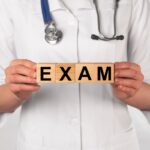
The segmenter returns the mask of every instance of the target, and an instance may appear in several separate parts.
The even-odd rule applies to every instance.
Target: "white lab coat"
[[[107,42],[101,41],[95,41],[90,38],[92,33],[98,34],[98,27],[96,10],[91,0],[80,0],[77,6],[77,10],[74,15],[58,0],[50,0],[50,8],[57,24],[58,28],[62,30],[64,34],[63,40],[58,44],[54,46],[47,44],[44,39],[44,27],[40,6],[40,0],[1,0],[0,5],[0,83],[3,84],[5,79],[4,70],[9,64],[12,59],[28,59],[38,63],[42,62],[57,63],[103,62],[130,61],[140,64],[145,77],[145,82],[150,82],[150,22],[150,7],[147,0],[120,0],[117,16],[117,34],[125,34],[125,41],[111,41]],[[44,85],[43,83],[41,91],[34,93],[30,99],[22,107],[17,145],[17,150],[139,150],[135,129],[132,125],[132,121],[129,115],[126,104],[122,102],[113,96],[111,85],[105,84],[52,84]],[[112,28],[113,14],[113,0],[100,0],[99,5],[101,16],[101,28],[104,34],[110,36],[113,32]],[[7,118],[7,114],[1,114],[1,122],[4,122],[3,118]]]

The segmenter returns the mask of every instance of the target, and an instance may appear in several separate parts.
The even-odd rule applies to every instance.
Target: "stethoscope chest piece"
[[[58,43],[58,42],[62,40],[63,36],[63,35],[62,31],[57,28],[54,20],[52,16],[52,13],[51,13],[48,0],[41,0],[41,5],[43,17],[44,23],[46,24],[45,33],[45,39],[49,44],[54,45]],[[94,34],[91,35],[91,38],[94,40],[101,40],[105,41],[118,40],[124,40],[124,35],[117,35],[116,32],[116,17],[118,6],[119,0],[115,0],[114,18],[113,21],[114,19],[114,33],[112,37],[108,37],[103,34],[100,30],[100,23],[98,25],[99,35],[98,36]],[[94,0],[94,4],[95,4],[98,17],[96,18],[98,18],[98,22],[100,22],[99,18],[100,18],[99,15],[99,11],[97,5],[98,7],[97,0]]]
[[[62,40],[63,35],[62,31],[58,30],[56,27],[56,25],[54,21],[53,21],[47,25],[45,29],[45,40],[50,44],[54,45],[58,43],[58,42]]]

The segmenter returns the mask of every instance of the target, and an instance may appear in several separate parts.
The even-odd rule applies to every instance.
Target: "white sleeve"
[[[143,112],[149,123],[150,123],[150,111],[143,111]]]
[[[144,80],[146,83],[150,83],[150,4],[148,0],[133,0],[133,9],[131,21],[131,25],[129,33],[128,50],[128,60],[132,62],[136,63],[140,65],[143,73],[144,75]],[[144,112],[143,110],[143,112],[149,121],[150,123],[150,111]]]
[[[129,32],[128,51],[128,60],[132,62],[134,62],[140,65],[145,78],[145,82],[150,83],[150,5],[148,1],[149,0],[133,0],[133,9],[132,13],[131,24]]]
[[[13,24],[10,15],[6,6],[7,5],[3,3],[6,1],[2,0],[0,2],[0,85],[4,84],[5,82],[5,75],[4,71],[5,69],[14,58],[15,60],[15,51],[13,41]],[[0,113],[0,126],[2,126],[6,120],[8,114],[4,114]],[[1,96],[0,99],[2,98]]]

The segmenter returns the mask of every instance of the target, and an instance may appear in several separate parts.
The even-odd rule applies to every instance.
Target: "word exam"
[[[44,63],[39,63],[41,64],[37,64],[37,82],[40,83],[114,83],[114,64],[112,63],[88,63],[82,64],[64,63],[60,64]]]

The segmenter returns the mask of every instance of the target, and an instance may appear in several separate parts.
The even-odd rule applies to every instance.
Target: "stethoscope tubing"
[[[41,0],[41,7],[43,18],[45,24],[48,24],[52,22],[53,20],[50,9],[50,6],[48,0]]]
[[[50,33],[45,32],[46,35],[44,36],[48,37],[46,39],[47,42],[49,38],[49,42],[47,43],[59,43],[57,42],[61,40],[63,33],[62,35],[62,31],[58,30],[56,26],[56,24],[54,20],[51,12],[50,7],[48,0],[41,0],[41,8],[44,22],[47,26],[46,25],[46,29],[48,29],[48,27],[53,27],[48,31],[52,30],[51,31]],[[122,40],[124,39],[124,35],[117,35],[117,24],[116,26],[117,19],[116,21],[117,16],[118,4],[119,0],[115,0],[114,10],[113,23],[114,32],[112,36],[110,37],[108,37],[101,32],[100,15],[98,8],[97,1],[98,0],[93,0],[93,1],[95,5],[97,15],[98,27],[99,35],[92,34],[91,37],[91,39],[96,40],[108,41],[115,40]],[[55,40],[55,42],[51,42],[51,40]]]

